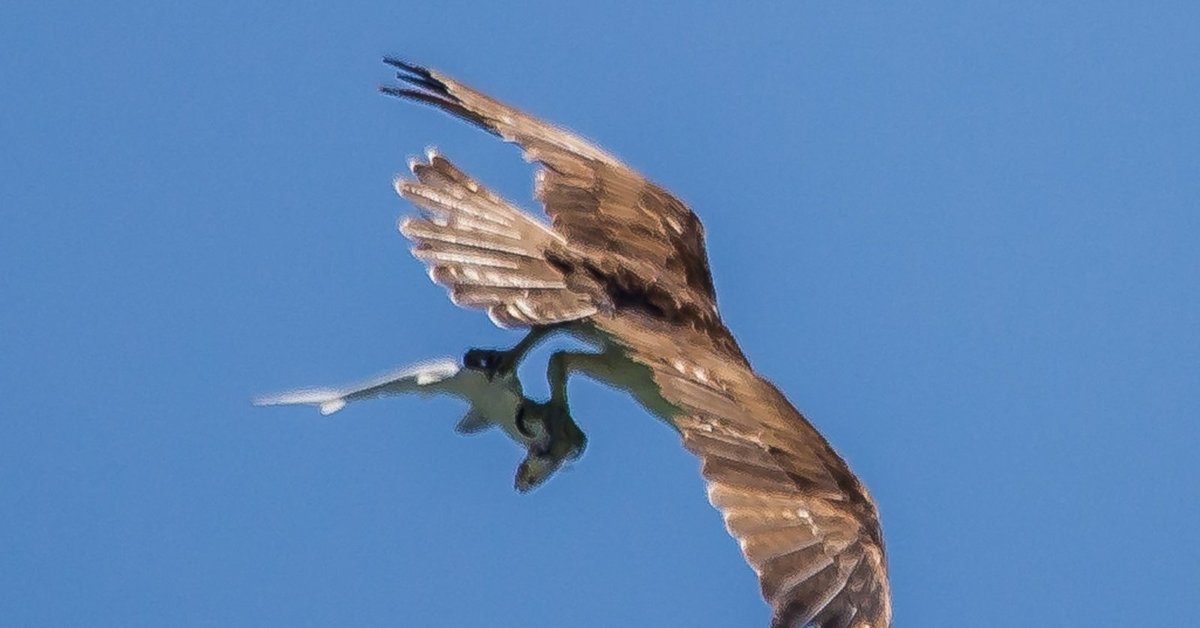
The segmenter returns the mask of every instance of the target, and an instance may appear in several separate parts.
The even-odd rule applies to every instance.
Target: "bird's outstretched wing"
[[[890,627],[890,596],[877,509],[865,489],[821,435],[776,388],[753,371],[718,315],[699,221],[685,205],[602,150],[572,134],[497,101],[435,71],[388,58],[407,86],[381,88],[386,93],[434,105],[522,146],[527,157],[542,164],[536,190],[562,243],[530,229],[514,229],[511,243],[492,224],[476,222],[474,214],[496,205],[477,183],[456,181],[453,167],[436,159],[413,168],[421,183],[399,183],[401,194],[433,213],[430,236],[406,232],[427,255],[435,279],[447,279],[453,288],[483,281],[490,285],[489,311],[520,312],[517,324],[558,323],[542,313],[539,304],[574,303],[592,306],[589,322],[623,348],[627,356],[646,370],[665,403],[676,410],[668,418],[681,433],[684,446],[700,458],[711,502],[722,512],[728,528],[759,577],[763,594],[774,610],[773,628]],[[504,286],[516,261],[500,254],[547,261],[525,285]],[[592,277],[600,286],[570,285],[571,278]],[[527,231],[537,237],[521,239],[515,232]],[[449,250],[466,242],[471,251]],[[569,311],[556,306],[545,311]]]
[[[762,593],[775,612],[772,627],[886,627],[891,625],[890,592],[881,530],[877,510],[867,491],[829,444],[775,386],[745,366],[714,352],[701,350],[703,340],[689,338],[687,331],[663,328],[661,322],[642,317],[623,317],[597,322],[623,346],[634,361],[647,367],[663,399],[679,410],[672,420],[681,433],[684,446],[700,459],[710,501],[722,514],[729,533],[738,540],[744,556],[759,577]]]
[[[561,236],[465,174],[431,148],[424,161],[413,159],[409,164],[416,181],[398,178],[395,183],[398,193],[424,210],[424,216],[407,216],[400,224],[400,232],[413,242],[412,254],[428,265],[430,278],[447,288],[453,302],[461,306],[484,309],[498,326],[507,327],[553,324],[583,318],[598,311],[586,287],[550,261],[551,254],[565,242]]]
[[[576,135],[487,96],[435,70],[389,58],[384,61],[397,69],[402,85],[380,87],[383,93],[430,104],[475,124],[523,148],[526,158],[543,166],[536,174],[536,194],[550,216],[554,230],[563,236],[574,253],[585,256],[598,272],[634,291],[653,285],[654,293],[646,296],[654,307],[702,326],[717,320],[714,289],[706,255],[702,224],[685,204],[608,153]]]

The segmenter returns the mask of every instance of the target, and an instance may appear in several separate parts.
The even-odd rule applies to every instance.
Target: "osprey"
[[[517,471],[516,487],[524,492],[546,480],[563,461],[578,456],[587,441],[570,416],[566,381],[572,373],[582,373],[631,393],[647,410],[678,430],[684,446],[699,458],[709,497],[760,580],[762,594],[773,610],[772,627],[885,627],[891,624],[890,595],[882,535],[875,503],[842,458],[773,384],[756,373],[719,316],[700,221],[683,202],[590,142],[492,98],[434,70],[387,57],[401,84],[379,88],[383,93],[437,107],[521,147],[527,160],[537,163],[535,193],[551,220],[550,228],[473,179],[435,151],[409,165],[416,180],[396,179],[396,191],[423,211],[402,221],[400,231],[413,242],[412,252],[457,305],[485,310],[498,326],[530,330],[518,344],[509,350],[472,349],[464,357],[464,365],[493,377],[509,375],[530,348],[553,332],[564,331],[597,347],[597,353],[557,351],[549,360],[550,400],[544,404],[523,403],[515,420],[520,429],[532,417],[547,432]]]

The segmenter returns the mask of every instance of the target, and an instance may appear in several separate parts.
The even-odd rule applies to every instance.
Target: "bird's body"
[[[585,441],[569,414],[565,381],[572,372],[582,372],[630,393],[644,406],[679,431],[684,446],[700,458],[708,493],[759,579],[764,596],[774,611],[772,627],[885,627],[891,624],[890,598],[882,536],[875,505],[862,484],[822,436],[769,381],[756,374],[719,316],[700,221],[683,203],[606,152],[579,137],[500,102],[435,71],[388,58],[404,85],[381,88],[385,93],[433,105],[523,147],[527,159],[537,162],[536,195],[552,218],[550,228],[484,187],[436,152],[409,163],[416,180],[396,180],[397,191],[424,211],[402,222],[400,231],[414,243],[413,254],[427,264],[432,280],[445,286],[456,304],[485,310],[498,326],[530,328],[529,336],[510,351],[469,351],[465,362],[496,374],[508,371],[547,333],[563,329],[599,348],[596,353],[558,352],[549,360],[550,401],[542,407],[552,436],[538,453],[551,473],[559,460],[577,456]],[[549,474],[532,474],[523,465],[516,482],[523,491],[547,479]]]

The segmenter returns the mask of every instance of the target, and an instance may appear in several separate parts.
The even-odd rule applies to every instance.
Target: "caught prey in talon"
[[[543,470],[579,453],[585,441],[569,410],[567,379],[581,373],[626,392],[679,434],[683,446],[698,457],[710,502],[721,512],[772,611],[772,628],[832,627],[883,628],[891,625],[890,589],[878,510],[864,485],[816,429],[772,383],[757,373],[720,317],[700,219],[680,200],[596,145],[478,91],[437,71],[388,57],[399,82],[379,88],[383,93],[443,110],[522,148],[526,159],[537,164],[534,194],[551,220],[549,226],[486,187],[435,150],[409,162],[413,178],[396,179],[396,191],[420,210],[400,223],[400,232],[412,242],[412,252],[457,305],[483,310],[499,327],[527,329],[526,336],[509,350],[475,349],[463,356],[466,364],[492,381],[512,372],[536,343],[553,332],[566,332],[597,348],[595,352],[555,352],[547,365],[550,399],[524,408],[540,412],[542,433],[518,420],[518,428],[536,443],[517,477],[518,489],[546,480]]]
[[[547,410],[545,406],[525,397],[517,374],[511,370],[496,376],[477,369],[462,368],[455,359],[441,358],[401,368],[360,383],[334,388],[308,388],[261,396],[254,400],[255,405],[313,405],[324,415],[330,415],[344,408],[349,402],[383,396],[414,394],[424,396],[447,395],[465,400],[469,407],[454,429],[463,434],[475,434],[497,426],[527,453],[518,467],[514,483],[518,490],[525,492],[543,483],[566,462],[579,456],[583,447],[582,433],[568,433],[557,441],[558,449],[550,448],[549,434],[566,430]]]

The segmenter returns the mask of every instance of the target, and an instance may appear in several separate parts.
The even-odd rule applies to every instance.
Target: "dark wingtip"
[[[377,90],[385,95],[428,104],[475,124],[492,133],[497,133],[493,125],[479,114],[465,107],[444,81],[439,78],[428,68],[385,55],[382,60],[386,64],[398,69],[395,77],[402,83],[398,85],[380,85]]]
[[[419,87],[435,94],[444,96],[448,95],[445,84],[433,76],[432,72],[427,68],[398,59],[394,57],[384,56],[382,62],[400,70],[395,77],[405,83]],[[401,97],[407,96],[410,90],[385,86],[380,86],[380,92],[390,95]]]
[[[394,57],[388,56],[384,56],[382,60],[385,64],[390,65],[396,68],[409,73],[428,78],[430,77],[430,71],[425,67],[410,63]]]

